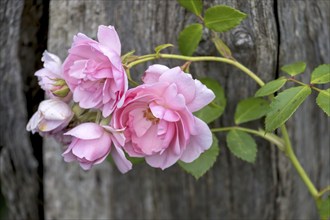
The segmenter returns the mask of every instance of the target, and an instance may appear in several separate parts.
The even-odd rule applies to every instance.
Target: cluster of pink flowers
[[[157,64],[151,66],[146,70],[142,80],[144,83],[134,88],[128,89],[128,80],[121,59],[121,43],[113,26],[99,26],[96,41],[80,33],[75,36],[68,55],[63,64],[57,56],[46,51],[43,55],[44,68],[36,72],[41,88],[45,90],[48,99],[40,103],[38,110],[32,117],[27,125],[27,130],[45,135],[51,135],[69,146],[62,155],[67,162],[78,161],[81,167],[86,170],[90,169],[93,165],[101,163],[110,154],[118,168],[123,174],[133,168],[131,163],[126,156],[144,158],[150,166],[163,169],[168,168],[179,160],[189,163],[193,161],[212,145],[212,134],[206,123],[194,116],[193,112],[197,111],[209,104],[215,97],[214,93],[198,80],[193,79],[191,75],[182,71],[180,67],[171,68]]]

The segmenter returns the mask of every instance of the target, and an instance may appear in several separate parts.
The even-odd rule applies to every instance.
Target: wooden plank
[[[232,156],[225,147],[224,137],[221,133],[220,140],[221,154],[214,168],[197,182],[190,176],[182,172],[176,165],[164,171],[157,170],[141,164],[125,175],[120,174],[116,169],[105,163],[86,173],[75,164],[65,164],[60,155],[64,149],[49,138],[45,142],[45,211],[47,219],[62,218],[103,218],[126,219],[212,219],[220,217],[224,219],[236,219],[249,217],[251,219],[282,219],[305,216],[316,218],[315,207],[311,206],[310,199],[293,206],[287,205],[308,197],[307,193],[299,178],[289,166],[287,159],[279,155],[274,147],[258,139],[258,157],[255,165],[247,164]],[[176,43],[176,38],[180,30],[189,23],[198,20],[192,15],[187,13],[174,1],[155,1],[151,0],[139,1],[89,1],[67,0],[67,1],[51,1],[50,12],[49,50],[64,59],[74,34],[81,32],[95,38],[98,24],[115,25],[121,39],[123,53],[135,49],[137,54],[152,53],[154,46],[165,43]],[[273,79],[277,76],[278,60],[278,33],[274,6],[278,5],[279,14],[290,14],[292,9],[281,8],[284,3],[271,0],[261,1],[227,0],[225,1],[203,1],[208,6],[221,3],[233,6],[248,14],[248,18],[238,27],[223,36],[237,59],[257,73],[265,81]],[[233,112],[238,101],[254,93],[258,86],[240,71],[228,65],[216,63],[199,63],[192,65],[191,72],[198,76],[211,76],[220,82],[225,88],[228,99],[228,106],[224,116],[216,123],[219,127],[233,125]],[[328,130],[325,119],[321,117],[314,122],[314,127],[303,126],[302,133],[297,132],[302,128],[293,129],[295,137],[294,144],[298,146],[307,139],[307,134],[312,132],[318,143],[324,146],[328,140],[321,143],[312,128],[324,133]],[[203,55],[217,55],[216,50],[210,42],[209,33],[204,32],[203,40],[196,54]],[[314,179],[324,185],[328,180],[328,173],[323,173],[325,164],[312,162],[311,168],[318,177]],[[294,48],[287,49],[282,43],[283,29],[290,29],[289,19],[281,18],[280,28],[281,40],[281,50],[288,56],[279,62],[284,63]],[[148,65],[141,65],[131,71],[138,79]],[[306,20],[313,16],[318,19],[325,19],[326,7],[318,7],[323,15],[319,18],[315,14],[307,15]],[[318,154],[322,161],[329,161],[326,150],[321,150]],[[314,50],[315,57],[325,56],[326,61],[327,51],[320,51]],[[170,66],[179,65],[184,62],[160,60]],[[325,32],[317,43],[322,48],[321,39],[326,40],[330,32]],[[289,190],[300,187],[298,192],[306,196],[302,197]],[[262,127],[262,123],[250,123],[255,128]],[[295,13],[301,13],[297,4]],[[306,29],[312,26],[301,25]],[[324,123],[317,129],[318,123]],[[295,33],[290,33],[292,39]],[[311,59],[314,66],[316,61]],[[308,46],[313,40],[307,42]]]
[[[288,1],[282,0],[277,2],[280,32],[279,62],[279,66],[298,61],[305,61],[307,65],[306,73],[296,77],[306,83],[310,81],[310,74],[313,69],[319,65],[325,63],[330,63],[330,2],[321,0],[309,1],[310,0],[296,1]],[[313,92],[312,96],[307,99],[288,123],[289,131],[292,137],[295,150],[299,159],[318,189],[320,189],[330,184],[330,171],[329,167],[330,155],[329,119],[319,108],[315,103],[317,93]],[[279,178],[282,180],[279,182],[278,209],[278,219],[317,219],[316,207],[313,200],[308,192],[306,187],[302,182],[296,172],[288,162],[287,158],[280,154],[279,163]]]
[[[19,54],[21,17],[24,1],[18,0],[2,0],[0,3],[0,44],[1,48],[0,55],[0,129],[0,169],[1,185],[2,191],[6,199],[6,203],[9,210],[9,219],[38,219],[38,199],[39,185],[37,173],[37,162],[34,157],[28,134],[25,129],[27,118],[26,105],[23,90],[21,68],[19,61]]]

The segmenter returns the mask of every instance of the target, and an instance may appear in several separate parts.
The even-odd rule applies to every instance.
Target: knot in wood
[[[238,29],[240,30],[236,30],[233,34],[234,37],[233,42],[236,47],[243,48],[252,48],[254,45],[252,38],[252,36],[246,31],[242,29]]]

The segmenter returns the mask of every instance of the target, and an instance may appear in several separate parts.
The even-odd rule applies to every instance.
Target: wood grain
[[[21,18],[24,2],[19,0],[2,0],[0,3],[0,45],[1,49],[0,54],[0,133],[0,167],[1,189],[3,194],[6,199],[6,203],[9,210],[9,219],[38,219],[38,209],[39,199],[38,201],[39,185],[37,170],[38,164],[33,155],[31,146],[28,134],[25,129],[27,118],[26,104],[23,91],[23,84],[19,59],[20,30]]]
[[[225,146],[224,135],[219,133],[221,153],[213,169],[198,181],[181,171],[179,167],[174,166],[164,171],[157,170],[142,164],[137,166],[127,174],[123,175],[108,163],[97,166],[89,172],[82,171],[77,164],[65,164],[61,156],[64,148],[51,139],[44,139],[44,165],[45,217],[49,219],[77,218],[110,219],[278,219],[317,219],[316,209],[305,187],[287,159],[271,145],[258,139],[258,156],[255,164],[248,164],[231,155]],[[232,50],[235,58],[254,71],[265,81],[273,79],[280,75],[279,67],[290,62],[305,60],[308,64],[307,73],[321,63],[329,63],[329,44],[330,9],[328,1],[318,0],[313,1],[257,0],[250,1],[238,0],[213,1],[204,1],[205,7],[223,3],[232,6],[248,14],[248,18],[241,25],[222,36]],[[156,45],[167,43],[176,43],[176,38],[180,30],[190,23],[198,20],[183,9],[174,1],[135,0],[91,1],[69,0],[52,0],[50,6],[50,17],[48,50],[64,59],[72,42],[73,35],[80,32],[96,39],[97,26],[102,24],[115,26],[121,38],[123,54],[135,48],[137,54],[151,53]],[[289,122],[289,128],[298,157],[319,189],[330,183],[330,171],[327,166],[329,162],[329,121],[313,102],[317,94],[313,94]],[[196,76],[209,76],[220,82],[225,89],[228,100],[228,106],[223,117],[214,124],[218,126],[233,126],[233,112],[238,101],[253,94],[258,86],[240,71],[226,64],[204,62],[192,65],[191,72]],[[218,55],[215,48],[210,42],[210,33],[205,30],[201,44],[195,55]],[[133,68],[132,73],[138,79],[150,63]],[[171,66],[180,65],[184,62],[161,60],[157,62]],[[256,128],[263,126],[261,122],[247,124]],[[299,79],[308,82],[308,74]],[[167,51],[177,52],[175,48]]]

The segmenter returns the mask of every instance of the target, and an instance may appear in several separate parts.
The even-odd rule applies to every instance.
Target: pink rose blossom
[[[143,78],[144,84],[129,90],[126,95],[126,98],[122,107],[115,110],[111,123],[113,127],[118,129],[125,128],[126,143],[124,146],[125,151],[132,157],[145,157],[147,163],[153,167],[157,167],[164,169],[174,164],[179,160],[189,163],[199,157],[199,155],[210,147],[212,143],[212,134],[206,123],[196,117],[191,113],[202,108],[212,101],[215,97],[214,93],[198,80],[193,80],[190,74],[186,74],[178,67],[170,69],[162,65],[153,65],[148,68]]]
[[[62,68],[62,63],[59,57],[54,54],[50,53],[46,50],[43,54],[42,59],[44,68],[43,68],[39,70],[34,74],[38,77],[40,87],[46,92],[47,97],[52,98],[53,98],[57,97],[66,102],[70,101],[72,97],[72,93],[69,90],[64,80],[63,81]],[[66,93],[60,97],[55,93]]]
[[[58,99],[48,99],[50,100],[45,100],[41,102],[36,113],[32,116],[27,125],[26,129],[33,133],[38,132],[43,135],[44,134],[55,134],[61,131],[66,128],[69,123],[74,115],[69,106],[64,102]]]
[[[101,25],[98,29],[97,37],[99,42],[93,40],[81,33],[76,35],[68,56],[63,65],[64,77],[70,89],[73,93],[73,98],[75,102],[78,102],[81,107],[86,109],[95,108],[102,110],[103,116],[106,117],[110,115],[116,107],[121,105],[128,87],[127,77],[121,62],[121,44],[116,31],[112,26],[105,26]]]
[[[118,168],[122,173],[126,173],[128,171],[132,168],[131,162],[127,160],[123,151],[121,148],[125,142],[125,138],[121,130],[117,130],[112,128],[108,126],[103,126],[93,123],[83,123],[74,128],[66,133],[64,134],[67,135],[72,136],[72,141],[65,152],[62,154],[66,162],[77,161],[79,162],[81,167],[85,170],[89,170],[93,165],[103,162],[111,151],[112,157]],[[112,150],[111,147],[112,142],[114,144],[114,148]]]

